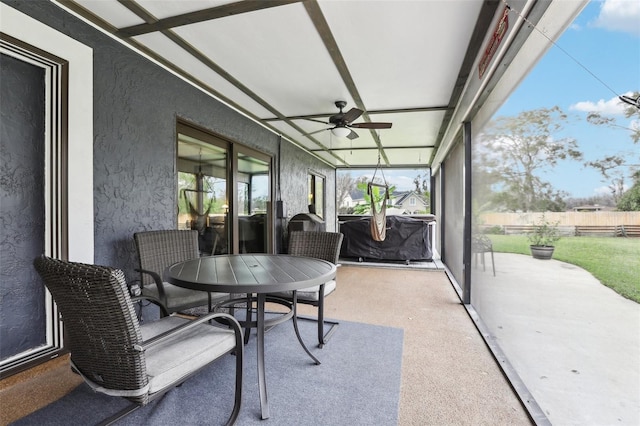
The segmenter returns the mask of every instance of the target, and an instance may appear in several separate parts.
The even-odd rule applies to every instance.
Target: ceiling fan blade
[[[343,115],[342,120],[343,122],[348,123],[349,123],[355,120],[360,117],[363,113],[363,111],[354,107],[347,112]]]
[[[330,128],[325,128],[327,129],[323,129],[308,133],[301,135],[302,136],[308,136],[318,133],[328,130],[330,130]]]
[[[351,133],[348,135],[347,136],[348,139],[353,140],[359,137],[359,136],[355,131],[351,130]]]
[[[306,120],[315,122],[324,124],[328,125],[332,124],[331,123],[324,121],[314,119],[310,118],[303,118]]]
[[[358,123],[352,124],[349,126],[355,128],[378,129],[387,129],[392,127],[392,123],[378,122],[366,122],[362,123]]]

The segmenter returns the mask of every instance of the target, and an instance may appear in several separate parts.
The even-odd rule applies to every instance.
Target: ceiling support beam
[[[303,4],[308,14],[323,42],[339,73],[345,84],[358,109],[364,111],[362,117],[367,123],[371,121],[354,81],[327,22],[316,0],[305,0]],[[389,165],[389,161],[384,151],[379,135],[374,129],[370,129],[371,134],[378,147],[381,156],[387,165]]]
[[[375,110],[367,111],[368,115],[385,114],[409,113],[414,112],[429,112],[448,111],[452,109],[451,107],[447,106],[434,106],[432,107],[423,107],[407,108],[397,109]],[[289,116],[285,118],[292,120],[305,119],[314,119],[326,117],[330,117],[336,113],[335,111],[327,113],[321,114],[304,115],[296,116]],[[267,118],[262,120],[266,122],[273,121],[279,121],[282,119],[277,117]]]
[[[299,2],[303,0],[271,0],[267,1],[259,0],[246,0],[188,13],[146,23],[123,28],[116,33],[123,38],[136,36],[182,26],[221,18],[260,10]],[[128,7],[126,3],[136,3],[130,0],[120,0],[121,3]]]
[[[425,145],[423,146],[387,146],[386,149],[389,150],[413,150],[428,149],[432,149],[436,147],[433,145]],[[379,148],[372,146],[367,147],[359,146],[358,147],[338,148],[332,148],[332,151],[348,151],[369,150],[376,150]],[[309,151],[314,152],[320,152],[323,150],[313,149],[308,149]]]

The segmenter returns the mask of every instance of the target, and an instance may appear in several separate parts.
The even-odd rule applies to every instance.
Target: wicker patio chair
[[[243,359],[243,341],[241,327],[234,318],[226,314],[214,313],[192,320],[174,316],[167,316],[152,322],[140,324],[136,316],[132,301],[122,271],[114,268],[63,261],[42,256],[34,260],[34,265],[53,297],[61,313],[65,328],[65,345],[71,354],[71,366],[93,390],[112,396],[123,397],[133,402],[126,408],[104,420],[102,424],[110,424],[152,401],[183,382],[205,366],[225,355],[234,352],[236,357],[235,378],[235,403],[227,424],[234,424],[240,409],[241,401]],[[211,319],[224,320],[228,326],[215,326],[208,323]]]
[[[163,315],[183,311],[187,309],[208,305],[209,311],[216,302],[228,298],[229,294],[219,293],[210,293],[182,288],[163,281],[164,270],[175,263],[192,259],[199,257],[198,234],[197,230],[159,230],[139,232],[134,234],[140,264],[141,282],[142,295],[147,297],[155,303],[160,305],[163,311]]]
[[[337,265],[343,237],[341,233],[315,231],[292,231],[289,236],[288,254],[296,256],[301,256],[322,259]],[[339,323],[334,321],[329,321],[324,319],[324,299],[336,289],[336,280],[332,280],[321,285],[297,291],[297,302],[312,305],[318,307],[318,314],[317,318],[309,318],[302,316],[297,317],[300,319],[310,319],[318,322],[318,347],[322,348],[327,342],[335,331],[335,329]],[[292,300],[292,291],[286,292],[274,293],[273,296]],[[331,325],[325,335],[324,328],[325,323]]]

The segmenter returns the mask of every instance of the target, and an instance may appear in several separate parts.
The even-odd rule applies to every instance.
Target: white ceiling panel
[[[373,121],[392,122],[393,125],[391,129],[380,130],[380,137],[383,141],[385,146],[393,147],[398,146],[419,145],[423,146],[435,144],[435,140],[440,128],[445,111],[428,111],[426,112],[416,112],[392,114],[378,114],[370,116]]]
[[[136,15],[116,0],[78,0],[77,3],[106,22],[117,28],[131,26],[145,23],[144,20]]]
[[[377,165],[378,157],[378,149],[367,149],[365,150],[340,151],[336,154],[341,158],[350,166],[355,167],[360,167],[373,166]]]
[[[297,142],[306,147],[310,149],[317,149],[321,147],[313,139],[317,139],[319,143],[323,143],[317,135],[312,135],[311,134],[312,138],[306,137],[300,137],[303,133],[293,128],[287,124],[281,121],[275,121],[267,123],[271,126],[276,129],[278,133],[294,138]]]
[[[137,2],[157,19],[162,19],[187,13],[220,6],[227,4],[233,3],[237,0],[181,0],[177,1],[161,0],[138,0]]]
[[[152,33],[134,37],[134,39],[141,44],[150,49],[159,56],[174,64],[186,73],[201,81],[232,101],[240,105],[249,112],[257,116],[264,116],[269,114],[267,110],[235,86],[230,83],[218,74],[213,72],[210,68],[176,44],[166,36],[160,33]]]
[[[345,163],[339,159],[336,159],[331,153],[325,151],[321,152],[318,152],[314,154],[329,164],[336,167],[345,166]]]
[[[465,52],[460,46],[467,45],[482,3],[478,1],[355,1],[343,2],[327,1],[320,3],[364,101],[365,106],[369,109],[413,107],[447,105]]]
[[[425,148],[421,149],[386,149],[385,153],[392,164],[401,165],[407,165],[427,167],[429,163],[433,149],[429,148]]]

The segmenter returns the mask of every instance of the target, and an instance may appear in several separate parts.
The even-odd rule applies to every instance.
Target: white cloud
[[[578,24],[574,22],[574,23],[571,24],[569,28],[572,30],[577,31],[581,31],[582,29],[582,27]]]
[[[571,105],[568,109],[573,110],[587,112],[598,112],[607,115],[623,115],[624,111],[624,104],[617,96],[608,100],[601,99],[595,102],[591,101],[581,101]],[[630,92],[625,95],[629,95],[632,93]]]
[[[592,24],[596,27],[603,28],[608,30],[624,32],[640,36],[640,2],[637,0],[605,0],[602,4],[599,15]]]
[[[610,188],[607,186],[601,186],[594,189],[594,193],[597,195],[611,195],[611,188]]]
[[[594,193],[597,195],[612,195],[612,191],[611,187],[607,186],[599,186],[601,187],[594,188]],[[626,191],[631,187],[625,183],[624,185],[623,183],[623,191]]]

